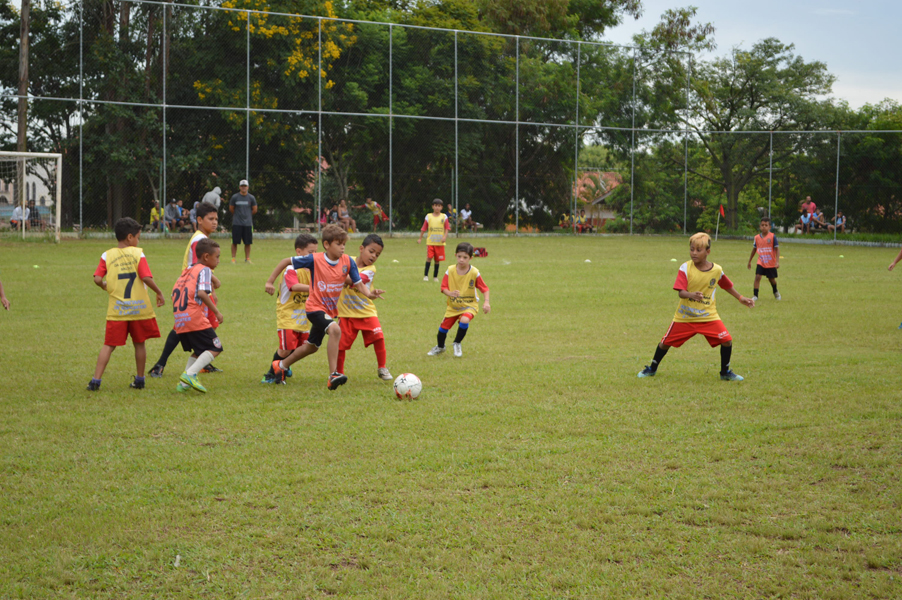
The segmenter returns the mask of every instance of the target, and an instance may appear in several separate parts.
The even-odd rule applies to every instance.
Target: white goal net
[[[28,153],[0,151],[0,230],[11,230],[24,239],[26,235],[53,235],[58,243],[60,238],[62,154]]]

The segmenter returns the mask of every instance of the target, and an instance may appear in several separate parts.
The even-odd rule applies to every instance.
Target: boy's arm
[[[104,290],[106,290],[106,285],[104,281],[102,276],[94,275],[93,278],[95,284],[99,287]]]
[[[690,292],[687,290],[678,290],[678,294],[681,299],[688,299],[700,302],[704,301],[704,296],[702,292]]]
[[[757,247],[753,244],[753,246],[751,254],[749,259],[747,268],[751,270],[751,262],[755,255],[757,251]]]
[[[442,244],[444,244],[450,231],[450,220],[446,218],[444,225],[444,233],[442,239]]]
[[[298,283],[293,285],[289,289],[293,292],[305,292],[309,293],[311,287],[307,284]]]
[[[483,306],[483,310],[487,316],[490,312],[491,308],[490,301],[490,292],[487,288],[484,292],[485,296],[485,300]]]
[[[211,278],[211,283],[214,290],[218,289],[221,285],[221,283],[219,279],[214,275]]]
[[[292,262],[292,258],[290,256],[289,258],[283,259],[277,266],[268,279],[265,285],[265,292],[270,295],[273,295],[275,291],[274,282],[281,272]]]
[[[143,277],[142,280],[146,286],[155,292],[157,297],[157,307],[161,307],[165,305],[165,300],[162,292],[154,281],[152,277]]]
[[[2,281],[0,281],[0,302],[3,306],[5,310],[9,310],[10,306],[10,303],[5,295],[5,292],[3,286]]]
[[[890,264],[888,268],[889,272],[893,270],[896,264],[902,260],[902,251],[901,249],[899,253],[896,257]]]
[[[200,298],[202,302],[217,319],[220,323],[224,323],[224,318],[222,314],[218,309],[216,305],[211,300],[208,293],[204,290],[198,290],[197,293],[198,298]]]
[[[730,287],[724,290],[735,298],[741,303],[745,305],[750,308],[754,307],[755,303],[753,299],[743,297],[737,290],[736,292],[735,286]]]
[[[385,291],[380,289],[373,289],[371,290],[367,288],[365,283],[361,280],[352,286],[361,294],[367,297],[372,300],[381,299]]]

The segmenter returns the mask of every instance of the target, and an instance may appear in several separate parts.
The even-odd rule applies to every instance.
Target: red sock
[[[383,339],[379,339],[374,341],[373,345],[376,355],[378,364],[378,368],[385,368],[386,364],[387,356],[385,344]]]
[[[344,373],[344,367],[346,351],[342,350],[339,350],[337,360],[337,373]]]

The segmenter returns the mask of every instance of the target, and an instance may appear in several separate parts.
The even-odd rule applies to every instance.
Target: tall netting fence
[[[45,4],[34,9],[49,26],[33,29],[28,105],[28,150],[63,154],[60,225],[71,231],[109,230],[118,217],[129,216],[158,231],[190,228],[189,212],[204,196],[220,197],[220,224],[230,228],[229,202],[244,178],[258,202],[255,230],[284,233],[317,228],[335,219],[357,231],[417,231],[435,198],[441,199],[458,232],[463,228],[458,212],[469,209],[475,232],[689,232],[699,229],[743,230],[767,213],[783,231],[796,228],[800,202],[810,195],[829,222],[842,209],[849,228],[881,232],[902,229],[898,189],[902,135],[892,132],[708,132],[693,110],[691,55],[639,48],[348,20],[329,3],[321,16],[305,16],[257,10],[240,2],[213,2],[201,6],[142,0]],[[17,94],[12,72],[2,74],[0,145],[15,148]],[[0,228],[13,200],[2,192],[14,183],[12,174],[0,182]],[[168,211],[182,218],[155,223],[151,215]]]

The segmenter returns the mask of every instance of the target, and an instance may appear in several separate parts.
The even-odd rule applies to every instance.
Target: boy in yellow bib
[[[447,333],[456,321],[459,321],[457,333],[453,345],[454,357],[463,357],[461,344],[468,330],[469,324],[478,312],[479,297],[477,291],[481,291],[486,297],[482,308],[487,315],[491,311],[489,289],[482,279],[479,270],[469,264],[474,252],[474,247],[468,243],[459,243],[456,249],[456,265],[448,268],[441,284],[441,293],[447,297],[447,308],[437,336],[437,345],[426,354],[433,357],[444,352]]]
[[[430,280],[428,276],[431,258],[435,258],[434,281],[438,282],[439,263],[445,260],[445,243],[450,227],[448,216],[441,212],[443,205],[442,199],[435,198],[432,203],[433,212],[426,215],[417,244],[421,243],[424,234],[428,232],[427,241],[427,257],[424,274],[424,281]]]
[[[736,374],[729,368],[732,349],[732,339],[717,313],[715,295],[718,286],[750,308],[755,307],[754,299],[744,297],[736,291],[732,283],[724,273],[722,267],[707,260],[710,250],[710,237],[704,233],[697,233],[690,238],[690,260],[680,266],[673,289],[678,291],[680,301],[671,326],[657,347],[652,362],[637,375],[641,378],[654,376],[661,361],[671,347],[679,347],[697,334],[703,335],[711,347],[721,346],[721,380],[742,381],[743,377]]]
[[[93,377],[86,389],[90,391],[99,391],[104,371],[116,347],[125,345],[129,335],[131,335],[135,351],[137,373],[129,387],[139,389],[145,388],[146,339],[161,337],[146,286],[156,293],[156,307],[162,307],[165,303],[162,293],[154,281],[142,249],[137,247],[142,226],[132,218],[122,218],[117,221],[114,228],[118,245],[102,254],[99,264],[94,274],[94,283],[109,294],[105,340],[99,354]]]

